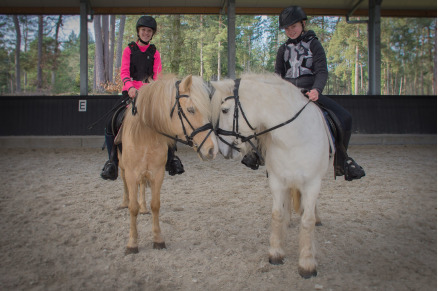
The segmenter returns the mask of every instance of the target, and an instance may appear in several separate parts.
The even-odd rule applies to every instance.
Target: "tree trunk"
[[[435,30],[434,32],[435,38],[432,37],[431,27],[428,27],[428,42],[430,43],[434,43],[434,45],[430,46],[429,55],[429,61],[430,69],[433,73],[432,80],[432,89],[433,95],[437,95],[437,53],[436,55],[437,49],[437,29],[435,25]],[[428,89],[428,95],[430,91]]]
[[[403,77],[401,77],[400,80],[399,95],[402,95]]]
[[[95,44],[95,74],[96,92],[102,93],[104,91],[103,87],[105,82],[104,61],[104,54],[102,36],[101,19],[101,15],[95,15],[94,18]]]
[[[115,41],[115,15],[111,15],[110,18],[110,36],[109,43],[110,41],[109,53],[108,72],[108,80],[109,82],[113,82],[113,67],[114,61]]]
[[[15,58],[15,74],[16,88],[16,92],[21,92],[20,68],[20,57],[21,37],[21,33],[19,24],[18,17],[17,15],[13,15],[13,19],[16,32],[16,37]]]
[[[115,67],[116,71],[120,69],[121,65],[121,60],[123,49],[123,41],[124,29],[125,25],[126,17],[125,15],[121,15],[120,18],[119,29],[117,39],[117,43],[116,62]]]
[[[200,41],[200,76],[203,77],[203,72],[204,70],[203,65],[204,67],[203,60],[203,17],[204,16],[200,15],[200,30],[201,34]]]
[[[37,89],[42,89],[42,82],[43,84],[42,77],[42,60],[43,32],[43,16],[39,14],[38,19],[38,56],[37,75]]]
[[[217,80],[219,81],[221,78],[221,42],[219,39],[218,44],[218,51],[217,68]],[[220,13],[219,16],[219,21],[218,34],[220,34],[222,23],[222,18]]]
[[[103,15],[101,16],[102,22],[102,26],[103,46],[103,56],[104,62],[103,60],[104,72],[104,83],[106,83],[109,79],[109,28],[109,16],[107,15]]]
[[[27,16],[23,16],[24,23],[23,36],[24,46],[24,50],[25,54],[28,50],[29,30],[29,16],[25,15]],[[23,72],[24,81],[23,79],[24,91],[28,90],[27,89],[28,81],[28,75],[26,69],[24,69]]]
[[[57,69],[58,64],[59,52],[59,39],[58,41],[59,34],[59,30],[62,25],[62,15],[59,15],[58,22],[57,20],[55,34],[55,39],[54,58],[52,68],[52,77],[51,81],[52,89],[54,88],[55,84],[55,73]]]
[[[359,44],[356,44],[356,48],[355,65],[355,78],[354,91],[354,95],[359,95]],[[359,24],[356,25],[357,27],[356,35],[358,42],[360,37]]]
[[[178,15],[173,15],[173,33],[172,37],[173,41],[173,44],[175,44],[175,49],[173,50],[173,54],[171,58],[171,72],[177,75],[179,74],[179,70],[181,57],[181,49],[182,45],[181,34],[181,17],[178,13]]]

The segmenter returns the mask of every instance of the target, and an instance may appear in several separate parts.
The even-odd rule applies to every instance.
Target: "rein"
[[[236,79],[234,88],[233,92],[234,96],[229,96],[224,99],[224,102],[230,99],[234,99],[235,103],[233,119],[233,127],[232,131],[224,130],[218,127],[219,123],[218,119],[217,124],[215,131],[218,138],[223,142],[235,150],[240,151],[234,144],[231,144],[221,137],[221,135],[228,136],[233,136],[239,139],[243,142],[248,142],[256,153],[262,158],[257,148],[251,140],[253,139],[257,140],[257,137],[279,128],[284,126],[294,121],[302,112],[311,101],[310,99],[293,117],[286,121],[270,128],[257,133],[255,128],[250,124],[242,108],[239,98],[238,92],[240,84],[240,79]],[[240,134],[238,121],[239,117],[239,111],[240,111],[246,123],[255,133],[249,136],[244,136]]]
[[[176,91],[175,103],[173,106],[170,113],[170,117],[172,118],[176,108],[177,109],[177,113],[180,120],[183,131],[184,132],[185,140],[181,139],[176,136],[173,136],[160,132],[161,134],[178,142],[180,142],[193,148],[194,143],[193,142],[193,138],[199,133],[208,130],[210,130],[202,142],[199,146],[197,150],[198,153],[205,142],[212,132],[213,130],[213,126],[210,122],[196,129],[192,125],[182,109],[180,102],[180,98],[189,98],[189,95],[181,95],[179,91],[179,84],[182,82],[179,80],[175,83]],[[192,133],[188,136],[186,128],[184,124],[184,120],[187,122],[192,130]]]

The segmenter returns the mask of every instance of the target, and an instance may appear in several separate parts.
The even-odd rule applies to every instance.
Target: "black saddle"
[[[347,135],[340,121],[333,111],[325,107],[317,102],[314,103],[319,106],[323,113],[328,125],[334,139],[335,149],[336,149],[334,163],[335,177],[344,175],[345,167],[345,162],[348,157],[347,150],[344,141],[344,137]]]
[[[111,123],[112,127],[112,132],[114,136],[116,136],[122,124],[124,119],[125,113],[127,106],[124,104],[118,108],[117,109],[113,114]]]

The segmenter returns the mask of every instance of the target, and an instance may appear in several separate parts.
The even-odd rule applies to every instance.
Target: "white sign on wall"
[[[79,112],[86,112],[87,110],[87,100],[79,100]]]

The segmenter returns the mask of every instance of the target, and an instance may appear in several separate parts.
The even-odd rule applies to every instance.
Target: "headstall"
[[[224,130],[219,127],[219,118],[216,125],[215,132],[218,138],[223,142],[235,150],[239,151],[241,150],[234,145],[236,144],[231,144],[221,137],[221,135],[226,136],[233,136],[237,138],[235,139],[240,139],[242,143],[248,142],[256,153],[262,158],[257,148],[251,140],[253,139],[257,140],[257,137],[267,133],[283,126],[294,121],[311,101],[310,100],[290,119],[284,122],[265,130],[256,133],[256,129],[251,125],[246,116],[241,105],[238,92],[240,84],[241,79],[236,79],[234,85],[233,96],[229,96],[224,99],[224,102],[230,99],[234,99],[235,101],[234,111],[233,118],[233,126],[232,131]],[[243,136],[239,131],[239,110],[249,128],[255,132],[251,135],[247,136]]]
[[[171,119],[176,109],[185,137],[185,140],[181,139],[176,136],[172,136],[161,132],[161,134],[178,142],[185,144],[193,148],[194,143],[193,142],[193,138],[199,133],[208,130],[210,130],[202,142],[198,147],[197,152],[199,152],[202,146],[210,135],[213,130],[213,127],[211,123],[208,123],[196,129],[194,128],[185,114],[180,103],[180,98],[187,98],[191,96],[187,95],[181,95],[179,90],[179,86],[181,82],[179,79],[175,84],[176,88],[176,93],[175,102],[171,110],[170,115]],[[192,129],[192,133],[188,136],[186,128],[184,124],[184,119]]]

